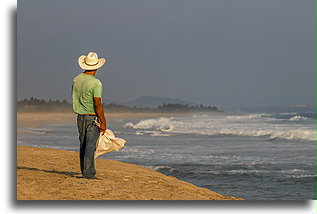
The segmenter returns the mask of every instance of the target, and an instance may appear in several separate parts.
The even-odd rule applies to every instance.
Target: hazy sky
[[[123,101],[129,101],[143,95],[149,95],[182,99],[198,103],[222,107],[233,106],[287,105],[291,104],[314,103],[315,87],[315,0],[154,0],[91,0],[87,1],[73,0],[18,0],[17,46],[18,90],[18,99],[33,97],[44,99],[66,99],[70,101],[72,79],[82,71],[77,64],[78,57],[91,51],[97,52],[100,57],[105,57],[108,61],[105,66],[98,71],[97,77],[104,83],[104,102],[108,99]]]

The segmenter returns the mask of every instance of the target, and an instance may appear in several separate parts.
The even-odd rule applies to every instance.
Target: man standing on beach
[[[94,153],[96,149],[96,142],[101,132],[106,131],[106,122],[102,102],[102,91],[103,89],[101,81],[95,77],[97,70],[104,65],[106,61],[105,58],[99,58],[95,52],[89,52],[87,56],[83,55],[79,57],[78,61],[79,65],[84,71],[84,72],[78,75],[73,79],[72,90],[72,100],[73,110],[77,115],[77,125],[79,133],[80,149],[80,166],[83,178],[92,179],[96,179],[96,172],[94,164]],[[100,122],[100,127],[98,128],[94,121],[98,118]]]

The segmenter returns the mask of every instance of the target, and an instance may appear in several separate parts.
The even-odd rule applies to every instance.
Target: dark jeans
[[[99,128],[98,127],[95,123],[96,116],[92,115],[78,115],[77,120],[77,125],[79,133],[80,149],[80,166],[83,177],[90,178],[95,176],[96,172],[94,164],[94,153],[96,149],[96,142],[100,134]]]

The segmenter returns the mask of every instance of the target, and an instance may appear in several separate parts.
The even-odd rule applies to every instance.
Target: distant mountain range
[[[153,96],[142,96],[134,100],[126,102],[120,102],[112,100],[106,100],[106,104],[113,103],[129,106],[132,107],[157,107],[165,103],[166,104],[179,104],[192,106],[196,106],[199,104],[183,100],[177,99],[168,98]]]

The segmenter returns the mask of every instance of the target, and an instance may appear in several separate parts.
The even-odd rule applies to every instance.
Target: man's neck
[[[86,74],[95,76],[97,70],[85,70],[84,74],[85,73]]]

